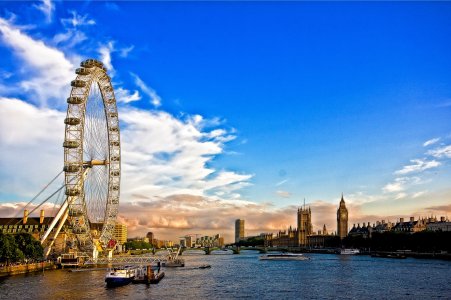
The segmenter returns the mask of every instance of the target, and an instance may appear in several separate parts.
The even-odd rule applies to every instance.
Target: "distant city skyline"
[[[451,3],[447,2],[156,2],[109,2],[3,1],[0,12],[0,119],[0,217],[20,215],[24,205],[62,169],[65,109],[71,81],[80,62],[89,57],[101,59],[109,71],[118,101],[122,148],[122,171],[119,222],[127,225],[129,236],[144,236],[149,230],[165,240],[201,231],[208,235],[222,233],[227,243],[234,240],[234,220],[246,219],[246,235],[278,231],[296,223],[295,212],[305,198],[312,211],[313,230],[318,231],[326,224],[329,231],[336,231],[337,204],[343,192],[349,214],[349,224],[380,220],[396,220],[402,217],[451,216],[451,59]]]

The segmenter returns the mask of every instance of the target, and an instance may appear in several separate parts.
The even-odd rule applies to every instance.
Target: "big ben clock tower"
[[[339,207],[337,211],[337,235],[339,236],[341,240],[345,238],[347,236],[348,230],[348,211],[345,205],[345,202],[343,198],[343,193],[342,196]]]

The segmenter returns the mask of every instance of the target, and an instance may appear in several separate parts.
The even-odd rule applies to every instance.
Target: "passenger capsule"
[[[65,118],[64,123],[67,125],[76,125],[80,124],[80,120],[79,118],[69,117],[70,118]]]
[[[76,196],[80,194],[80,193],[79,189],[75,188],[67,188],[65,194],[68,196]]]
[[[65,142],[64,140],[63,147],[68,148],[77,148],[79,147],[79,143],[78,141],[70,140],[66,140]]]
[[[63,169],[65,172],[72,173],[78,172],[80,169],[80,165],[76,164],[68,164],[70,165],[65,165]]]
[[[91,72],[92,71],[88,68],[77,68],[75,72],[76,74],[81,75],[89,75]]]
[[[92,61],[90,60],[86,60],[80,63],[80,65],[81,67],[86,68],[90,68],[94,67],[94,65]]]
[[[94,64],[99,68],[103,69],[104,67],[103,63],[101,61],[95,60],[94,59]]]
[[[81,88],[81,87],[85,87],[86,86],[86,82],[82,80],[74,80],[71,82],[71,86]]]
[[[71,97],[67,98],[67,103],[72,104],[82,104],[84,101],[85,100],[81,97]]]
[[[97,60],[93,59],[88,59],[80,63],[81,67],[89,68],[96,67],[103,69],[104,69],[103,63]]]

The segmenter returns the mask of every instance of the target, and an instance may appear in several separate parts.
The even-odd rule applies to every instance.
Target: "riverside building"
[[[114,228],[114,232],[113,235],[115,240],[121,245],[127,242],[127,226],[123,224],[119,223],[116,223]]]
[[[283,247],[281,246],[296,247],[308,247],[308,237],[313,234],[311,218],[311,207],[306,208],[304,203],[304,207],[298,208],[297,213],[297,222],[298,228],[294,228],[290,227],[287,231],[279,231],[275,237],[270,239],[273,246]],[[265,237],[266,240],[270,237]]]
[[[270,234],[265,235],[265,245],[270,245],[278,247],[300,247],[304,248],[309,247],[313,247],[318,248],[325,247],[329,240],[333,239],[336,235],[328,233],[325,223],[322,229],[315,233],[313,231],[311,212],[311,207],[306,208],[305,205],[297,210],[297,228],[288,227],[288,230],[280,231],[274,236]],[[342,239],[348,235],[348,211],[342,194],[341,200],[337,212],[337,234]]]

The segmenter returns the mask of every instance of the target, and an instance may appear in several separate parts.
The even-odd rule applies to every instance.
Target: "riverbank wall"
[[[0,268],[0,277],[12,276],[13,275],[24,274],[36,272],[46,270],[50,270],[57,269],[57,266],[52,262],[41,262],[39,263],[24,264],[16,265],[11,265]]]

